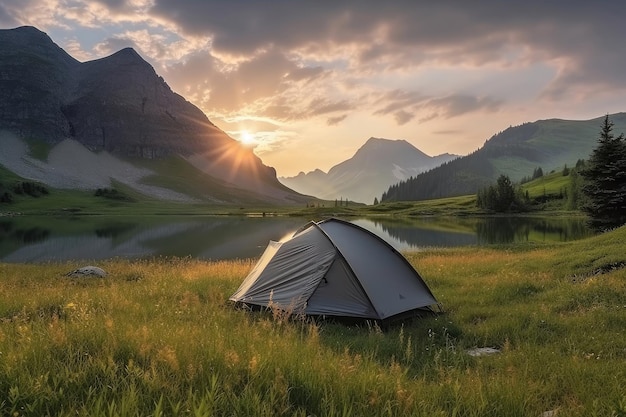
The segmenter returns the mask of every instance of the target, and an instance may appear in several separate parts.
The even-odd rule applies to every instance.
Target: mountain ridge
[[[119,159],[159,159],[180,156],[186,159],[187,163],[216,180],[212,184],[221,184],[216,192],[223,196],[227,188],[242,189],[257,195],[254,201],[281,202],[303,202],[310,199],[290,189],[278,181],[275,169],[267,166],[253,153],[213,124],[203,112],[180,95],[172,91],[163,78],[133,48],[124,48],[106,57],[84,62],[75,59],[53,42],[47,34],[33,27],[26,26],[17,28],[0,30],[0,131],[6,131],[23,140],[43,142],[54,148],[68,139],[77,142],[91,152],[105,152]],[[55,175],[54,169],[46,174]],[[210,197],[211,189],[205,192]]]
[[[425,171],[457,157],[456,155],[445,154],[433,157],[429,156],[405,140],[401,139],[389,139],[370,137],[355,153],[352,157],[331,167],[327,173],[319,169],[314,170],[307,173],[301,172],[293,177],[279,177],[281,182],[291,188],[304,194],[314,195],[322,199],[335,200],[340,198],[358,202],[371,203],[390,185]]]

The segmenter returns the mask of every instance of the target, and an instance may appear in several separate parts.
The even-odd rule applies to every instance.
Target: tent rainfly
[[[438,302],[418,273],[402,255],[384,240],[369,231],[349,222],[333,218],[318,222],[309,222],[290,237],[279,242],[271,241],[262,256],[238,289],[229,299],[235,303],[256,307],[275,307],[299,314],[380,320],[388,321],[420,311],[433,311],[441,309]]]

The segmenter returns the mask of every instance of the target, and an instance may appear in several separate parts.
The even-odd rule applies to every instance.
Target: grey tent
[[[278,242],[271,241],[262,256],[238,289],[229,299],[235,303],[259,307],[273,306],[300,314],[369,319],[385,321],[421,310],[434,311],[438,304],[432,293],[417,272],[403,256],[384,240],[367,230],[351,223],[333,218],[319,222],[311,222],[298,230],[291,237]]]

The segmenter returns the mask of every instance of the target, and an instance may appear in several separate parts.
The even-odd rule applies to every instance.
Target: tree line
[[[33,197],[38,197],[49,194],[48,189],[42,184],[30,181],[19,181],[11,185],[5,185],[0,182],[0,203],[11,204],[14,200],[14,195],[27,195]]]

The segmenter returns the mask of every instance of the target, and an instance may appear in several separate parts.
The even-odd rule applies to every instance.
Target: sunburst
[[[257,143],[255,136],[246,130],[244,130],[240,133],[240,137],[239,141],[244,145],[248,147],[252,147],[256,145]]]

